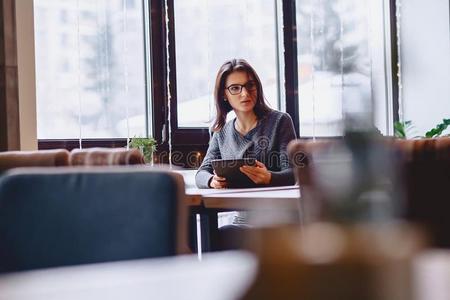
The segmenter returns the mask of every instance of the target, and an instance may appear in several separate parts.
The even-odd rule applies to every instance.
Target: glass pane
[[[401,76],[402,96],[400,100],[399,119],[412,122],[412,126],[408,132],[408,137],[423,136],[428,132],[446,119],[450,119],[450,18],[449,1],[436,1],[431,5],[421,1],[402,1],[399,9],[401,13],[399,32],[401,43]],[[450,135],[450,126],[441,135]]]
[[[146,134],[145,109],[145,77],[143,15],[142,1],[136,0],[35,0],[35,37],[36,59],[38,139],[47,139],[89,138],[111,138],[133,136],[142,136]]]
[[[337,136],[343,133],[343,114],[350,113],[365,116],[371,109],[371,60],[368,48],[369,41],[368,32],[368,0],[297,0],[297,22],[299,85],[299,100],[300,132],[302,136]],[[379,30],[383,30],[382,26]]]
[[[272,108],[278,109],[278,79],[277,34],[275,0],[226,0],[222,1],[210,0],[174,0],[175,22],[177,77],[178,127],[209,127],[215,113],[213,95],[215,78],[220,67],[226,60],[233,58],[244,58],[254,67],[262,81],[265,95]]]

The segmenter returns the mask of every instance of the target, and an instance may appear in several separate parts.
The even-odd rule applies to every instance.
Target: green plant
[[[447,128],[450,124],[450,119],[443,119],[443,122],[436,125],[436,127],[426,132],[425,137],[429,138],[438,137],[442,135],[443,131],[447,129]],[[450,134],[447,134],[448,137]]]
[[[151,138],[144,138],[134,137],[130,139],[129,147],[138,149],[143,153],[144,159],[146,163],[152,163],[153,159],[153,154],[156,150],[156,145],[157,143],[155,139]]]
[[[412,121],[408,121],[400,122],[398,121],[394,123],[394,136],[398,138],[405,139],[409,138],[411,135],[412,130],[413,132],[414,126],[412,125]],[[432,129],[426,132],[424,136],[415,136],[412,138],[433,138],[443,136],[450,136],[450,134],[444,135],[442,135],[445,130],[450,126],[450,119],[443,119],[443,122],[442,122],[438,124]]]

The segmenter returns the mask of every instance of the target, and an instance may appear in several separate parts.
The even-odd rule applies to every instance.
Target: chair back
[[[168,256],[180,253],[186,244],[186,228],[187,214],[184,204],[184,185],[181,175],[159,170],[149,170],[145,168],[114,167],[110,168],[38,168],[16,169],[5,174],[0,180],[0,272],[4,272],[112,261]]]
[[[134,165],[145,164],[144,157],[142,153],[138,149],[112,148],[88,148],[84,149],[73,149],[70,153],[69,160],[69,164],[73,166],[101,166],[124,165]]]
[[[404,160],[402,173],[405,189],[405,197],[406,203],[405,218],[414,222],[420,223],[426,226],[431,235],[433,245],[441,247],[450,247],[450,219],[449,215],[450,209],[450,138],[437,138],[433,139],[407,140],[396,140],[394,144],[403,155]]]
[[[450,138],[423,139],[413,140],[403,140],[386,138],[379,141],[390,148],[396,157],[395,164],[400,170],[396,170],[397,182],[403,187],[394,186],[395,189],[402,190],[403,199],[397,199],[402,209],[401,217],[409,221],[423,225],[429,231],[433,246],[450,247],[450,219],[448,215],[450,210],[450,197],[448,188],[450,184]],[[322,151],[332,151],[337,142],[332,140],[315,142],[303,140],[295,140],[289,144],[288,151],[294,166],[294,172],[300,185],[302,201],[306,206],[305,211],[313,209],[320,210],[324,199],[323,193],[318,186],[313,154]]]
[[[69,163],[69,152],[64,149],[56,149],[54,150],[24,151],[12,151],[0,152],[0,173],[1,173],[10,169],[20,167],[42,167],[67,166]]]

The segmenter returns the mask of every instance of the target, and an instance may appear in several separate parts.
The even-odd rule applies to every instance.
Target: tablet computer
[[[253,187],[256,185],[248,176],[241,172],[239,168],[244,165],[255,166],[257,161],[253,158],[244,158],[242,159],[216,159],[211,161],[213,169],[218,176],[223,177],[227,179],[228,187],[240,188],[247,187]]]

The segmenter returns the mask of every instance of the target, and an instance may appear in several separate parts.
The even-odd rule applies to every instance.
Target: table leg
[[[215,210],[211,210],[213,211],[208,211],[207,216],[208,216],[209,246],[209,251],[217,251],[221,249],[218,249],[218,237],[219,233],[218,226],[218,212]]]
[[[201,246],[202,252],[208,252],[217,250],[218,236],[218,220],[217,211],[213,210],[199,210],[200,220],[200,224]]]
[[[194,254],[198,252],[197,242],[198,244],[197,235],[197,219],[196,217],[199,209],[193,208],[190,209],[189,220],[189,225],[188,223],[189,229],[189,233],[188,231],[189,237],[189,246],[191,250]]]

